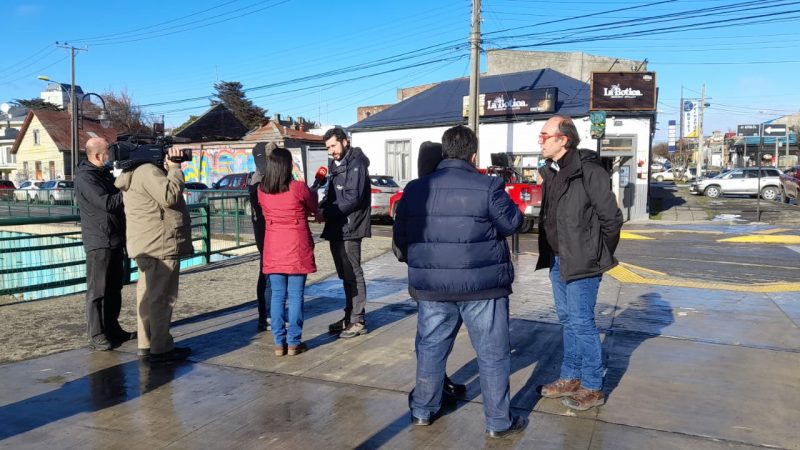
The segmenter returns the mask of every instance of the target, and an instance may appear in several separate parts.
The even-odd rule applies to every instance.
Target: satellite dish
[[[0,104],[0,111],[1,111],[6,114],[8,114],[8,113],[11,108],[11,106],[7,103],[4,103]]]

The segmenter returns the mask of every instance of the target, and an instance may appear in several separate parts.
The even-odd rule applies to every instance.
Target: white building
[[[526,96],[526,91],[534,98],[545,95],[545,90],[557,91],[554,107],[545,112],[521,113],[490,115],[482,112],[479,128],[479,168],[491,165],[491,153],[505,153],[524,177],[534,181],[541,154],[537,138],[546,120],[555,113],[572,117],[581,135],[581,148],[597,150],[597,141],[590,138],[589,103],[589,84],[548,69],[532,71],[481,77],[480,84],[481,93],[486,95],[504,93],[508,99]],[[463,98],[468,95],[469,79],[461,78],[444,82],[358,122],[348,128],[352,138],[352,145],[360,147],[370,159],[370,173],[393,175],[401,184],[417,177],[416,162],[420,145],[426,141],[440,142],[444,131],[453,126],[466,123]],[[648,186],[647,171],[650,164],[652,135],[655,125],[655,113],[624,112],[609,114],[601,150],[602,162],[611,174],[610,181],[626,220],[647,218]],[[541,108],[547,100],[543,96],[537,105]],[[536,105],[529,101],[533,110],[538,109]]]

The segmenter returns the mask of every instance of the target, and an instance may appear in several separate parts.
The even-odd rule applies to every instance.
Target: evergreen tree
[[[234,81],[229,82],[222,81],[213,85],[216,91],[212,104],[217,104],[221,103],[233,113],[247,128],[252,129],[261,125],[267,120],[266,113],[268,111],[257,106],[250,100],[246,98],[242,83]]]
[[[61,111],[62,109],[58,106],[52,103],[47,102],[40,98],[33,98],[31,99],[15,99],[14,103],[32,110],[40,110]]]

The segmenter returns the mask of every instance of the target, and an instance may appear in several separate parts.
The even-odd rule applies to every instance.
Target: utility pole
[[[70,50],[71,64],[71,80],[70,99],[71,151],[70,176],[74,181],[75,171],[77,164],[79,143],[78,124],[78,105],[79,101],[76,97],[75,70],[75,56],[77,51],[87,51],[87,48],[77,48],[66,43],[61,43],[56,42],[57,47]]]
[[[469,94],[469,127],[474,131],[477,137],[479,130],[479,107],[478,102],[479,96],[480,44],[480,18],[481,4],[480,0],[473,0],[472,15],[472,29],[470,37],[471,51],[471,64]],[[476,155],[476,164],[480,164],[479,155]]]
[[[699,178],[703,175],[702,165],[704,161],[705,155],[703,133],[704,107],[705,109],[705,86],[703,83],[701,93],[701,99],[699,107],[698,137],[698,147],[699,157],[696,170],[696,177]]]

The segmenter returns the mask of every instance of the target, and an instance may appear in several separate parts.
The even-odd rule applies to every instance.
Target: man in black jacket
[[[90,138],[86,144],[87,160],[81,162],[77,169],[75,179],[75,199],[80,210],[82,238],[86,256],[86,274],[87,278],[86,309],[88,328],[89,345],[94,350],[109,350],[122,343],[133,338],[134,334],[123,330],[118,323],[121,306],[121,291],[124,279],[123,269],[125,238],[125,220],[122,194],[114,185],[114,179],[110,172],[110,168],[106,164],[109,158],[108,144],[106,140],[101,138]]]
[[[330,325],[328,330],[332,333],[339,333],[341,338],[351,338],[368,333],[365,322],[366,288],[361,262],[361,243],[363,238],[371,236],[371,190],[368,170],[369,160],[358,147],[351,147],[345,131],[337,127],[327,131],[323,138],[329,155],[332,159],[329,165],[327,193],[318,208],[320,220],[324,220],[325,224],[321,237],[328,240],[339,278],[343,280],[343,286],[346,300],[344,318]]]
[[[257,290],[258,332],[271,330],[269,309],[271,298],[271,287],[268,276],[262,273],[263,252],[266,224],[258,197],[259,186],[266,172],[267,155],[276,147],[274,143],[268,144],[261,142],[256,144],[252,151],[252,154],[256,168],[248,185],[251,213],[251,219],[257,248],[260,256],[258,268]]]
[[[549,267],[556,311],[563,328],[564,355],[558,380],[541,387],[541,395],[548,398],[564,398],[562,402],[567,407],[579,410],[586,410],[603,404],[605,399],[602,389],[604,371],[599,333],[595,325],[594,310],[602,274],[618,264],[613,255],[619,241],[623,218],[611,189],[608,173],[600,164],[596,151],[577,149],[580,139],[573,121],[568,117],[554,116],[545,123],[538,141],[547,164],[540,172],[543,179],[543,198],[539,237],[540,254],[536,269]]]

